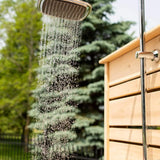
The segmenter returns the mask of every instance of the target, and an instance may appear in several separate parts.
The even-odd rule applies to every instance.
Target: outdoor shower
[[[34,93],[36,100],[32,114],[32,116],[36,118],[37,121],[33,124],[33,128],[42,132],[37,136],[36,145],[34,151],[34,159],[39,160],[63,160],[70,157],[71,151],[70,149],[72,145],[71,143],[76,139],[76,134],[72,128],[77,111],[78,103],[73,101],[73,97],[77,95],[76,90],[78,81],[77,80],[79,72],[78,69],[79,53],[77,49],[79,45],[81,37],[81,29],[80,25],[81,21],[88,16],[92,8],[90,4],[77,0],[38,0],[37,2],[38,8],[43,14],[42,18],[43,22],[41,34],[41,39],[39,57],[39,67],[37,70],[38,87]]]
[[[38,7],[42,13],[49,15],[66,19],[72,20],[76,20],[80,21],[84,19],[88,16],[92,9],[91,5],[88,3],[78,0],[38,0]]]

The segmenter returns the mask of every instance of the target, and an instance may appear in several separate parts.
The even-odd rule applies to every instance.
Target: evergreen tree
[[[104,133],[103,120],[103,112],[100,108],[104,105],[104,73],[104,67],[98,64],[98,62],[102,57],[106,56],[123,45],[127,43],[132,40],[132,36],[127,34],[127,31],[133,23],[128,21],[123,21],[115,23],[110,23],[109,16],[114,13],[112,7],[112,3],[115,0],[85,0],[92,5],[93,9],[92,12],[84,22],[82,22],[82,41],[81,45],[78,49],[80,56],[80,73],[79,80],[80,86],[76,93],[80,94],[75,99],[79,104],[79,108],[80,112],[76,116],[76,120],[73,126],[77,133],[77,137],[75,144],[79,146],[88,148],[89,147],[94,147],[103,148]]]
[[[27,142],[28,138],[29,131],[28,126],[30,122],[30,119],[27,113],[31,105],[34,101],[31,92],[36,86],[35,72],[34,69],[38,66],[37,59],[37,55],[36,55],[39,50],[39,45],[40,37],[39,33],[41,29],[41,15],[36,9],[34,0],[4,0],[0,2],[0,19],[1,37],[5,43],[5,45],[0,51],[0,113],[0,132],[4,133],[8,132],[13,133],[23,134],[25,138],[24,141]]]

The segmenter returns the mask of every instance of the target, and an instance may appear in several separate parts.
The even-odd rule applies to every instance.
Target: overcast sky
[[[139,1],[141,0],[115,0],[117,1],[113,3],[114,11],[115,11],[115,15],[111,17],[112,21],[115,22],[119,20],[129,20],[134,21],[138,24],[133,27],[132,27],[130,32],[134,31],[136,32],[135,35],[136,37],[139,36]],[[146,31],[147,31],[155,27],[160,24],[160,0],[145,0],[145,13],[147,26],[146,27]]]

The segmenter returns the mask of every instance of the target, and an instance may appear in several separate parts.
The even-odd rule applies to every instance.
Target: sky
[[[141,0],[116,0],[113,4],[113,6],[115,13],[114,15],[110,17],[111,21],[112,22],[116,22],[122,20],[128,20],[136,22],[136,25],[131,27],[131,28],[129,31],[129,33],[135,32],[134,36],[137,37],[139,36],[139,1]],[[160,0],[145,0],[145,15],[147,27],[146,25],[146,31],[148,31],[153,28],[160,24]],[[3,44],[0,40],[0,47],[4,45]]]
[[[138,37],[139,35],[139,4],[140,0],[115,0],[117,1],[113,3],[113,8],[115,12],[115,14],[114,15],[109,18],[111,18],[111,22],[116,22],[120,20],[128,20],[136,22],[136,25],[132,27],[131,28],[129,32],[130,33],[135,32],[135,37]],[[145,0],[145,13],[146,27],[146,31],[148,31],[160,24],[160,0]]]

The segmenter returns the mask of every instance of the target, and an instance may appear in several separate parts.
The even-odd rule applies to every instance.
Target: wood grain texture
[[[108,56],[105,57],[99,61],[100,64],[104,64],[108,62],[110,62],[119,57],[137,48],[138,48],[140,43],[138,38],[134,40],[129,43],[118,50],[114,52]],[[147,42],[160,35],[160,25],[158,26],[152,30],[151,30],[145,34],[145,42]],[[153,47],[154,49],[158,49],[159,48],[154,48],[154,45]],[[147,47],[146,49],[148,49]]]
[[[115,80],[114,83],[111,83],[110,90],[110,99],[114,99],[122,97],[127,96],[134,94],[137,94],[141,92],[140,82],[140,78],[136,78],[137,77],[140,77],[138,76],[140,75],[136,74],[131,77],[127,78],[126,76],[126,80],[133,78],[135,77],[136,79],[130,80],[125,82],[125,79],[121,80],[122,83],[124,80],[124,83],[118,84],[119,80],[117,80],[117,84]],[[146,76],[146,83],[147,81],[146,86],[148,91],[150,91],[156,89],[160,89],[160,70],[159,72],[153,73]],[[111,86],[114,84],[115,86]],[[115,85],[116,83],[117,85]]]
[[[159,148],[149,147],[148,150],[148,160],[160,160],[160,149]]]
[[[141,116],[141,96],[139,95],[135,96],[133,96],[119,99],[110,101],[109,103],[110,107],[109,114],[110,119],[109,122],[111,126],[140,126],[142,125]],[[160,91],[155,91],[157,92],[152,92],[147,94],[146,101],[147,123],[147,125],[152,126],[160,126]]]
[[[138,143],[142,144],[142,129],[137,129],[121,128],[110,128],[110,138],[111,140],[122,141],[134,143]],[[149,145],[160,146],[160,130],[152,129],[148,129],[147,132],[147,144]]]
[[[157,92],[152,92],[147,94],[146,101],[147,117],[147,124],[150,126],[160,126],[160,91],[155,91]]]
[[[142,129],[136,129],[122,128],[122,127],[133,126],[142,126],[141,100],[140,69],[140,60],[135,58],[136,51],[139,51],[139,39],[136,39],[99,61],[101,64],[105,64],[105,160],[143,160],[142,135]],[[146,97],[146,110],[147,116],[146,122],[148,126],[160,126],[160,90],[160,70],[160,62],[156,63],[156,62],[150,60],[146,60],[146,88],[147,92]],[[153,129],[151,130],[147,130],[147,142],[150,146],[148,149],[148,160],[160,160],[160,148],[155,148],[160,146],[160,130]],[[160,26],[159,26],[145,34],[145,51],[150,52],[156,49],[160,49]],[[121,128],[109,128],[109,126],[117,127],[121,126]]]
[[[160,146],[160,130],[158,129],[154,129],[150,130],[151,129],[147,130],[147,142],[149,145]]]
[[[109,160],[143,160],[143,150],[141,145],[128,144],[115,142],[110,142],[110,156]],[[149,147],[148,150],[148,160],[160,160],[160,149],[152,147]],[[107,160],[109,159],[104,159]]]
[[[142,146],[129,144],[121,143],[114,142],[110,142],[110,156],[109,160],[143,160],[143,153]]]
[[[136,74],[136,75],[140,75],[140,63],[139,59],[136,59],[135,56],[136,51],[140,49],[135,49],[131,51],[126,54],[125,54],[109,63],[110,67],[110,83],[114,83],[114,81],[119,81],[120,84],[122,82],[121,79],[127,79],[128,76],[132,77],[133,76]]]
[[[104,103],[105,101],[104,106],[104,122],[105,126],[104,131],[104,157],[105,159],[109,159],[109,65],[107,64],[105,64],[105,74],[104,72],[105,85],[104,90],[105,88],[104,100],[105,98]]]
[[[130,81],[135,79],[140,78],[140,73],[137,72],[137,73],[127,76],[124,77],[113,81],[109,83],[109,87],[110,87],[121,84],[122,83],[126,83],[124,82]]]
[[[158,89],[160,88],[160,70],[159,72],[151,74],[147,76],[147,90]]]
[[[111,126],[140,126],[142,125],[141,116],[141,99],[140,95],[136,96],[133,96],[125,98],[114,100],[110,101],[110,107],[109,114],[110,120],[109,122]]]
[[[110,82],[111,84],[117,82],[117,81],[120,83],[124,81],[124,79],[128,79],[128,77],[131,77],[135,75],[140,75],[140,60],[135,58],[135,55],[136,51],[139,51],[139,48],[136,48],[117,58],[110,62]],[[156,49],[160,49],[160,36],[158,36],[156,37],[148,42],[147,41],[146,47],[146,51],[151,52]],[[146,60],[146,72],[149,73],[153,72],[157,70],[160,70],[160,62],[157,63],[157,62],[149,60]]]
[[[160,51],[160,36],[158,36],[156,37],[150,41],[150,42],[146,44],[145,49],[147,51],[151,52],[156,49],[159,49]],[[160,62],[150,61],[152,60],[146,60],[146,71],[147,73],[151,73],[155,71],[160,70]]]
[[[142,129],[136,129],[120,128],[110,128],[110,138],[111,140],[122,141],[136,143],[141,143],[142,145]]]
[[[131,95],[140,93],[141,91],[140,79],[138,78],[139,79],[135,79],[121,84],[111,87],[110,88],[110,99],[113,99],[122,97]]]

